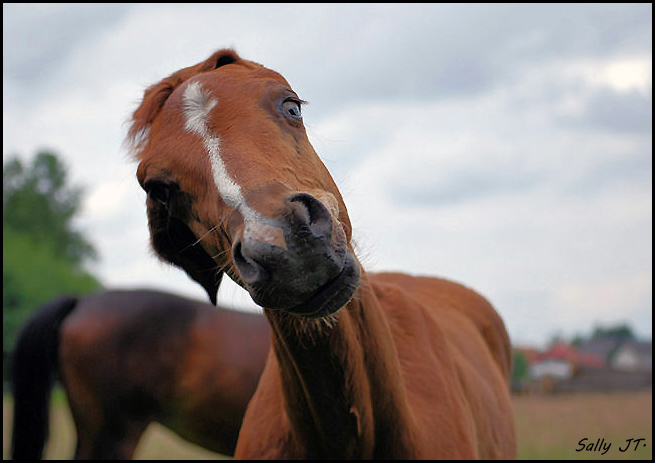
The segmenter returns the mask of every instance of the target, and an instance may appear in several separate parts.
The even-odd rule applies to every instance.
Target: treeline
[[[15,156],[3,161],[3,361],[12,349],[17,333],[28,318],[40,305],[62,294],[85,294],[98,290],[101,286],[100,281],[85,269],[84,265],[97,259],[97,253],[93,245],[78,231],[74,229],[73,220],[80,210],[83,192],[82,188],[69,185],[66,168],[54,153],[39,151],[29,163],[25,163]]]

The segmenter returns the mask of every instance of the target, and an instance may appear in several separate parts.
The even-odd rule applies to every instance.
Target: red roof
[[[605,366],[605,361],[603,357],[597,354],[588,352],[579,352],[573,347],[567,344],[561,343],[557,343],[549,348],[547,351],[537,353],[533,358],[532,362],[540,362],[546,360],[563,360],[568,361],[576,365],[580,365],[592,367],[601,367]]]

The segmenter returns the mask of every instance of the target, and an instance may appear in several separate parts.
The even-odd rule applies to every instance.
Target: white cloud
[[[627,92],[635,89],[645,94],[652,86],[652,55],[645,55],[637,57],[625,57],[590,60],[577,60],[561,70],[562,74],[571,79],[582,79],[593,87],[609,87],[620,92]]]
[[[96,221],[110,221],[118,219],[130,198],[130,194],[136,190],[134,184],[118,180],[109,180],[96,185],[88,192],[83,205],[82,214],[86,216],[87,220]]]
[[[571,322],[580,322],[574,318],[594,318],[614,322],[618,320],[628,320],[635,315],[635,311],[652,303],[652,272],[645,272],[618,279],[612,279],[598,282],[588,283],[575,282],[571,283],[566,283],[556,289],[556,301],[561,307],[561,315],[569,314],[572,318]]]
[[[491,299],[519,340],[538,339],[543,344],[550,334],[569,326],[569,313],[576,327],[612,320],[599,311],[598,317],[568,303],[564,310],[555,289],[566,284],[587,286],[589,279],[607,281],[634,271],[648,273],[651,266],[650,251],[644,248],[652,234],[651,176],[634,165],[647,167],[651,156],[643,139],[569,129],[537,112],[537,106],[517,111],[502,98],[503,90],[484,98],[417,105],[413,102],[366,106],[336,114],[315,128],[324,149],[353,168],[346,172],[341,186],[353,223],[354,235],[364,252],[364,261],[375,270],[396,270],[444,276],[469,284]],[[347,160],[349,146],[364,146],[356,162]],[[643,314],[649,307],[643,304],[634,310]]]
[[[480,290],[498,307],[515,339],[543,342],[558,328],[585,332],[596,320],[610,320],[622,297],[632,298],[630,317],[643,321],[651,307],[642,307],[653,291],[644,281],[652,268],[652,129],[637,125],[636,117],[652,121],[652,23],[649,6],[593,5],[466,6],[446,5],[252,5],[141,4],[112,9],[89,6],[79,13],[62,7],[50,13],[3,6],[5,34],[14,31],[10,52],[3,55],[3,156],[18,152],[25,158],[46,145],[61,153],[74,181],[88,191],[80,226],[99,247],[102,259],[96,270],[108,285],[155,287],[204,299],[203,290],[180,270],[159,262],[149,249],[143,194],[134,177],[136,166],[122,149],[125,121],[146,87],[174,71],[204,59],[216,48],[234,45],[241,55],[281,72],[310,104],[304,111],[309,137],[338,183],[350,213],[361,257],[368,267],[447,276]],[[231,295],[229,290],[218,295],[221,302],[249,305],[242,289]],[[83,14],[91,15],[86,27],[74,28]],[[42,34],[29,24],[48,24]],[[41,57],[41,68],[32,64]]]

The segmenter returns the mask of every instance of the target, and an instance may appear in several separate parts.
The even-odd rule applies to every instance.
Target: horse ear
[[[166,79],[150,87],[145,91],[143,100],[139,106],[132,115],[132,122],[128,132],[128,139],[133,147],[137,149],[139,148],[150,126],[155,118],[159,113],[164,104],[175,88],[172,82]]]
[[[176,88],[195,75],[213,70],[225,65],[235,63],[241,59],[233,49],[223,49],[212,54],[208,59],[195,65],[179,70],[168,77],[146,89],[143,99],[132,115],[132,122],[128,132],[129,143],[137,153],[144,138],[150,126],[161,110],[167,100]]]
[[[225,65],[230,64],[237,62],[240,58],[234,50],[228,49],[224,49],[226,50],[221,50],[215,53],[209,60],[215,60],[215,64],[213,69],[216,69],[220,67]]]

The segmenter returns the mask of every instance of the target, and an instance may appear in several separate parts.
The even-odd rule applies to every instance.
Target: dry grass
[[[636,393],[593,393],[544,397],[538,396],[514,397],[514,406],[517,423],[520,459],[604,459],[608,460],[637,459],[652,460],[652,391]],[[138,459],[163,460],[177,459],[181,460],[226,458],[190,444],[158,425],[153,425],[148,430],[134,456]],[[45,459],[70,459],[73,454],[75,435],[69,411],[61,396],[56,394],[52,414],[52,432],[46,452]],[[11,423],[11,399],[5,397],[3,401],[3,460],[8,458]],[[578,442],[586,437],[590,443],[601,437],[613,444],[605,456],[597,452],[576,451],[579,447]],[[618,450],[630,438],[646,438],[638,450],[634,451],[634,443],[628,451],[623,453]]]
[[[609,460],[638,459],[652,459],[652,391],[634,393],[592,393],[546,396],[515,397],[513,401],[517,425],[520,459],[605,459]],[[594,443],[600,438],[612,444],[608,452],[603,456],[599,452],[575,451],[581,448],[578,442],[587,437],[585,444]],[[634,442],[627,452],[620,452],[618,448],[626,448],[626,439],[645,438],[638,450],[634,452]]]
[[[189,443],[158,424],[153,424],[148,428],[136,450],[135,459],[142,460],[203,460],[226,459],[224,455],[213,453]],[[44,459],[53,460],[72,459],[76,441],[76,436],[71,415],[62,392],[56,390],[51,410],[50,438],[46,447]],[[5,396],[3,400],[3,459],[9,459],[12,415],[12,400]]]

